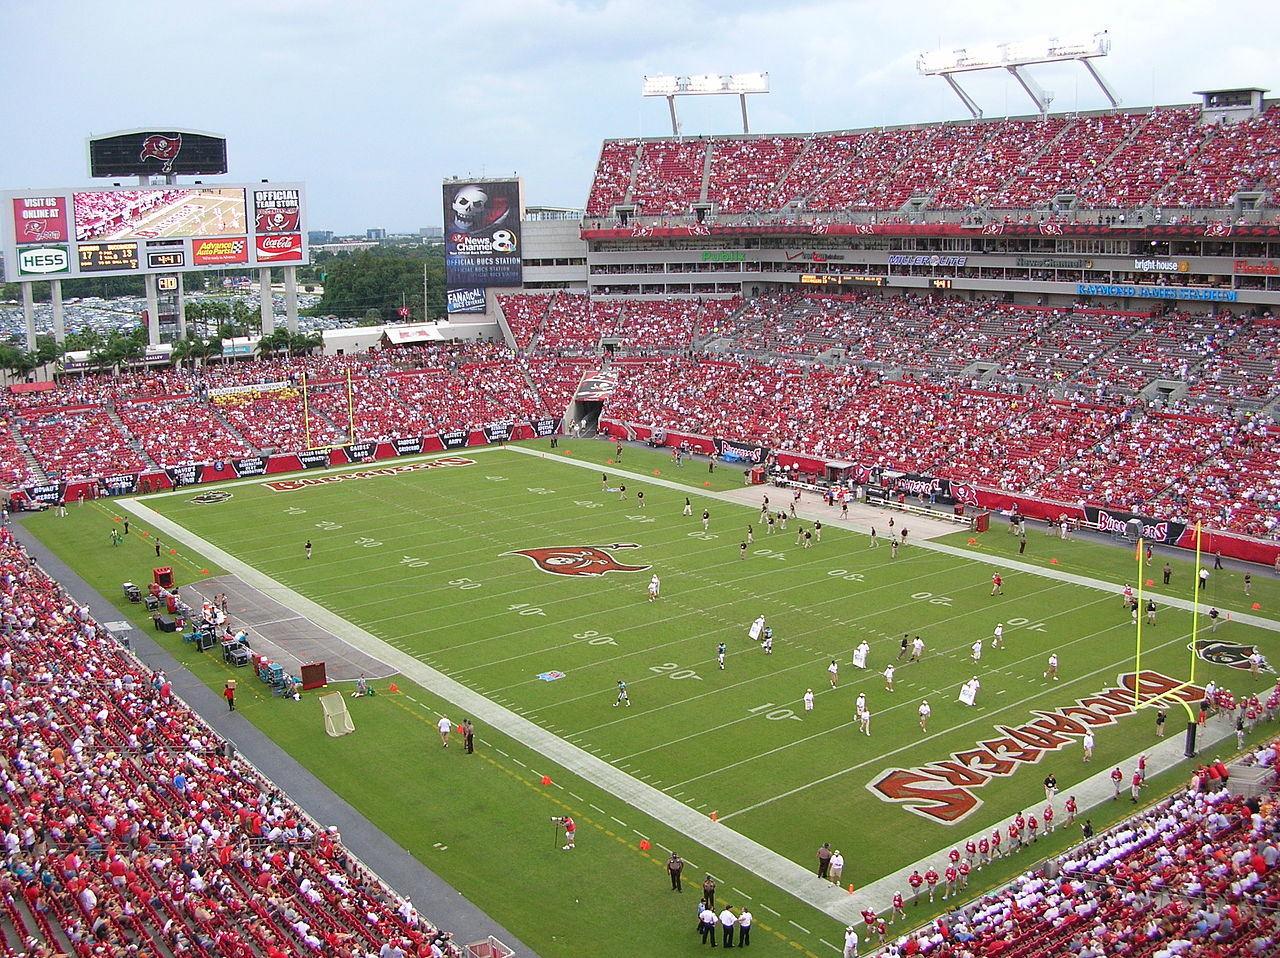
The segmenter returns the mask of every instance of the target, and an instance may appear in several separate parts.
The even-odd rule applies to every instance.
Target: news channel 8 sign
[[[444,183],[443,195],[446,249],[446,284],[450,291],[500,286],[519,286],[522,278],[521,205],[521,184],[519,180],[478,180]]]

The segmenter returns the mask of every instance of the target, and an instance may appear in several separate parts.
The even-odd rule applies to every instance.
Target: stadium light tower
[[[1080,62],[1099,86],[1113,108],[1119,107],[1119,99],[1091,61],[1109,54],[1111,45],[1107,31],[1102,31],[1083,41],[1051,39],[1044,41],[1009,42],[988,48],[959,49],[921,54],[917,60],[917,71],[924,76],[943,76],[976,120],[982,117],[982,111],[954,77],[959,73],[1004,69],[1014,76],[1033,101],[1041,114],[1047,113],[1054,94],[1042,89],[1023,68],[1030,65],[1075,60]]]
[[[694,95],[736,95],[740,99],[743,133],[749,133],[749,126],[746,95],[768,93],[768,73],[704,74],[686,76],[657,75],[644,77],[641,96],[666,98],[669,106],[673,136],[680,137],[680,124],[675,103],[676,97]]]

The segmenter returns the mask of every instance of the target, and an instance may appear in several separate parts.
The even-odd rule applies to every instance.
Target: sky
[[[644,75],[767,71],[771,92],[748,99],[752,133],[797,133],[968,118],[968,113],[943,79],[917,74],[920,53],[1050,38],[1085,39],[1105,29],[1113,42],[1110,56],[1095,62],[1125,106],[1189,103],[1197,90],[1251,85],[1280,91],[1280,60],[1267,47],[1280,33],[1280,4],[1061,2],[792,0],[504,0],[451,5],[430,0],[229,0],[200,4],[47,0],[41,3],[0,2],[0,34],[9,39],[0,66],[9,134],[0,150],[0,190],[107,184],[87,178],[86,137],[138,127],[208,131],[228,137],[229,182],[302,181],[307,185],[307,228],[354,234],[376,226],[398,233],[443,223],[440,182],[446,177],[521,175],[526,205],[582,207],[605,138],[670,135],[666,100],[639,96]],[[1106,108],[1106,100],[1079,63],[1031,67],[1038,84],[1054,93],[1054,112]],[[730,97],[688,97],[678,101],[685,136],[742,132],[738,101]],[[1034,107],[1013,78],[1002,72],[961,78],[988,117],[1029,114]]]

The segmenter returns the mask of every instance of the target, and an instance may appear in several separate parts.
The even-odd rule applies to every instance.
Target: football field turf
[[[768,536],[759,520],[759,496],[769,493],[775,510],[791,496],[768,486],[743,493],[740,472],[693,463],[677,470],[666,455],[630,448],[613,464],[611,444],[562,441],[562,449],[458,451],[452,465],[385,474],[375,466],[230,484],[225,502],[197,503],[203,488],[144,498],[145,506],[270,580],[642,783],[807,869],[823,841],[845,852],[844,882],[860,886],[950,848],[968,835],[1045,804],[1041,779],[1053,771],[1064,794],[1090,773],[1130,760],[1154,742],[1154,713],[1127,711],[1124,676],[1134,673],[1134,629],[1119,593],[1135,572],[1133,551],[1031,534],[1023,557],[1001,523],[970,545],[967,531],[943,537],[946,552],[913,542],[894,557],[815,500],[787,528]],[[625,800],[480,725],[478,750],[486,763],[459,774],[452,749],[444,763],[433,723],[443,713],[457,725],[466,713],[401,678],[402,693],[349,702],[358,732],[340,741],[323,737],[313,700],[292,711],[267,697],[246,715],[303,757],[345,797],[545,954],[592,954],[590,930],[564,927],[553,915],[569,889],[610,876],[645,890],[609,920],[645,923],[649,942],[689,938],[694,897],[671,920],[660,864],[672,846],[748,900],[763,928],[812,954],[840,936],[804,887],[779,890],[694,845],[676,824],[627,807]],[[1188,677],[1192,615],[1158,600],[1157,624],[1144,628],[1143,670],[1178,682]],[[1245,599],[1237,573],[1214,573],[1208,598],[1222,609],[1271,616],[1278,594],[1269,575]],[[549,855],[548,816],[569,813],[586,826],[572,865]],[[1200,662],[1196,675],[1243,692],[1269,690],[1275,677]],[[73,508],[70,520],[35,517],[55,548],[101,553],[75,541],[86,518]],[[477,860],[499,847],[533,902],[513,902],[493,877],[505,864]],[[1250,646],[1272,633],[1236,619],[1205,638]],[[180,586],[209,566],[209,557],[175,542]],[[771,656],[747,632],[759,614],[775,632]],[[902,635],[925,640],[922,662],[898,661]],[[1095,762],[1082,763],[1079,734],[1087,725],[1098,736]],[[982,685],[973,708],[957,701],[961,684],[976,675]],[[825,523],[820,543],[797,544],[797,528],[813,529],[809,515]],[[868,737],[853,717],[860,692],[873,716]],[[1091,588],[1054,577],[1059,572],[1110,581],[1110,588]],[[1004,567],[1004,595],[991,595],[992,557]],[[1175,585],[1190,586],[1191,565],[1175,556]],[[128,561],[147,567],[152,553],[131,541]],[[431,857],[440,845],[473,851],[470,858]],[[853,668],[852,649],[869,643],[868,669]],[[1187,713],[1175,704],[1168,727],[1179,736]],[[1060,659],[1058,682],[1043,675],[1051,652]],[[627,682],[631,706],[616,706],[618,680]],[[217,685],[222,663],[195,664]],[[881,672],[891,661],[899,667],[890,693]],[[1004,624],[1004,650],[990,647],[995,625]],[[933,710],[924,730],[917,713],[924,698]],[[656,573],[661,596],[650,602],[646,587]],[[653,850],[636,855],[640,838],[652,839]],[[748,523],[756,537],[741,557]],[[545,894],[552,915],[535,906]]]

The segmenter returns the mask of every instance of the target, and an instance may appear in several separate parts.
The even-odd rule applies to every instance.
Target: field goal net
[[[344,699],[340,692],[333,692],[318,696],[323,708],[325,732],[332,737],[337,737],[354,732],[354,725]]]

